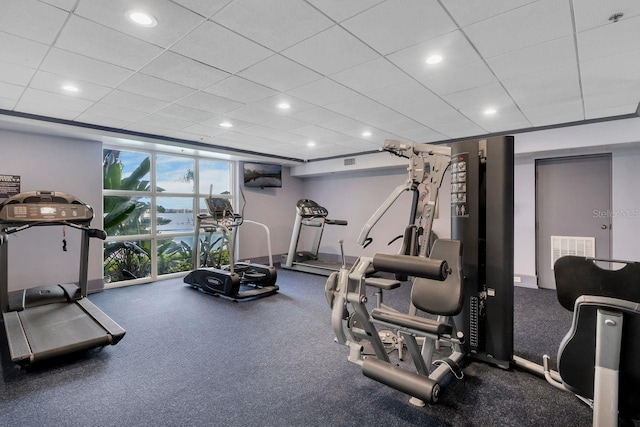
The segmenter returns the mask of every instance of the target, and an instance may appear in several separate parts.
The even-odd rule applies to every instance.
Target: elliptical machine
[[[211,195],[205,199],[209,213],[198,214],[196,221],[195,241],[196,245],[193,252],[193,260],[194,266],[200,266],[184,277],[184,282],[201,291],[218,296],[226,297],[235,300],[261,297],[275,294],[280,288],[275,284],[277,277],[277,272],[273,265],[270,241],[270,233],[268,227],[261,223],[244,219],[243,214],[235,214],[229,199],[222,197],[216,197]],[[268,247],[269,265],[235,261],[235,246],[238,228],[245,222],[259,225],[266,231]],[[214,267],[206,267],[211,249],[217,244],[220,255],[226,247],[229,255],[229,264],[223,266],[221,256],[214,262]],[[211,245],[213,233],[222,233],[221,237]],[[200,229],[209,235],[204,241],[200,240]],[[241,189],[243,200],[243,213],[245,199]],[[201,252],[205,252],[203,256],[199,256]]]

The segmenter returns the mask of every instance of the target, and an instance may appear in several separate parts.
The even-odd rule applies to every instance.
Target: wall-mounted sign
[[[8,198],[20,193],[20,185],[21,179],[19,175],[0,175],[0,199]]]

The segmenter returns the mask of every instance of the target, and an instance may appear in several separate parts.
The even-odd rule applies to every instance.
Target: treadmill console
[[[59,192],[39,191],[32,191],[18,194],[0,203],[0,223],[7,224],[53,223],[62,222],[79,223],[81,224],[90,222],[93,218],[93,209],[74,197],[68,194]]]
[[[297,202],[296,208],[299,215],[304,218],[319,218],[317,217],[326,218],[328,215],[328,210],[315,202],[311,200],[307,199],[302,199]]]

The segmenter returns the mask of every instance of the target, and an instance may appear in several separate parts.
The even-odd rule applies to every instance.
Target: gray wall
[[[409,222],[409,213],[411,206],[411,192],[404,192],[375,226],[368,235],[374,240],[367,248],[363,249],[356,242],[365,223],[397,186],[402,185],[409,178],[406,168],[400,169],[336,174],[318,177],[304,178],[305,198],[310,198],[329,210],[329,218],[348,220],[348,226],[326,226],[320,249],[320,253],[339,254],[338,240],[343,239],[345,254],[354,257],[365,255],[370,256],[377,252],[398,253],[400,246],[400,239],[389,247],[388,242],[402,233]],[[439,208],[439,218],[434,221],[434,231],[441,237],[450,237],[449,201],[450,197],[450,176],[447,172],[440,193],[440,198],[444,203]]]
[[[290,176],[290,168],[283,166],[282,175],[283,184],[282,188],[243,188],[246,199],[244,214],[246,219],[262,223],[268,226],[270,230],[272,250],[275,263],[280,261],[279,255],[287,252],[296,213],[295,209],[296,203],[299,199],[304,198],[303,181]],[[238,242],[239,260],[256,259],[260,262],[265,261],[268,253],[266,235],[262,228],[253,224],[245,224],[239,229]],[[241,173],[241,168],[236,169]]]
[[[101,174],[102,146],[100,142],[79,140],[4,130],[0,130],[0,174],[21,175],[21,191],[42,190],[60,191],[72,194],[94,208],[95,216],[92,226],[99,228],[102,226],[102,181]],[[21,289],[35,286],[78,281],[80,231],[66,227],[67,252],[62,252],[62,227],[38,227],[11,235],[9,239],[9,290]],[[90,251],[89,277],[89,286],[91,290],[102,289],[102,241],[92,239]]]

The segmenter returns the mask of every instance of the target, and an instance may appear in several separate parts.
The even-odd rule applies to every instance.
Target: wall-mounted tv
[[[244,187],[256,187],[260,188],[271,187],[275,187],[279,188],[282,187],[282,166],[280,165],[263,164],[255,163],[243,163],[243,169]]]

